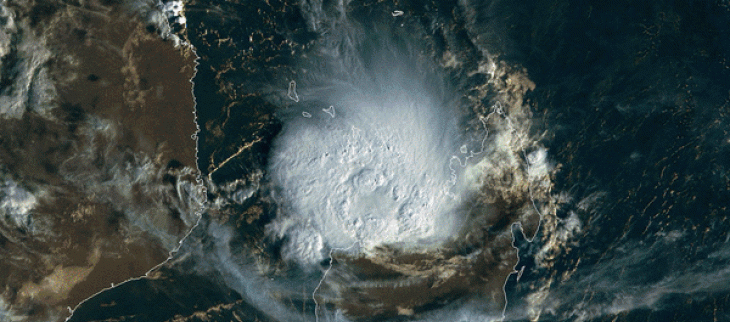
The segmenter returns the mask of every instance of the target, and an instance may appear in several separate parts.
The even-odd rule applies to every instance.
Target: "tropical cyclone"
[[[339,114],[334,118],[322,112],[315,118],[291,119],[274,144],[270,167],[275,184],[281,188],[279,197],[290,211],[272,226],[280,234],[291,233],[297,237],[291,239],[287,252],[297,260],[318,263],[324,255],[324,246],[342,248],[357,242],[361,250],[366,251],[380,245],[395,244],[402,248],[422,248],[427,245],[437,245],[452,236],[459,228],[460,212],[457,208],[462,199],[469,198],[464,180],[452,183],[449,165],[450,156],[458,152],[457,116],[449,114],[446,100],[429,97],[429,91],[396,81],[392,84],[374,84],[361,91],[355,90],[345,98],[336,97]],[[308,104],[309,95],[303,95],[301,104]],[[310,241],[319,242],[319,247],[309,247]],[[403,76],[411,82],[414,75]],[[384,88],[373,93],[372,88]],[[384,69],[378,73],[385,77]]]
[[[314,25],[340,25],[340,32],[327,32],[296,61],[302,71],[274,103],[281,107],[275,114],[285,125],[271,147],[268,169],[271,179],[272,199],[280,206],[275,220],[266,227],[270,234],[285,241],[281,256],[310,272],[331,255],[331,264],[314,294],[316,315],[327,315],[326,304],[333,304],[351,317],[410,315],[437,301],[466,297],[482,299],[493,313],[505,305],[502,286],[515,265],[510,224],[518,221],[533,235],[541,213],[549,210],[550,166],[546,152],[530,132],[529,108],[522,97],[534,87],[525,72],[484,56],[474,74],[486,75],[487,82],[465,90],[451,83],[446,76],[462,63],[453,52],[445,52],[442,62],[425,53],[419,38],[425,36],[414,30],[392,29],[387,21],[366,22],[341,16],[328,20],[315,11]],[[326,106],[338,108],[336,117],[320,111]],[[462,97],[462,91],[469,91],[473,96]],[[485,106],[485,97],[490,97],[491,106]]]
[[[178,1],[144,1],[139,5],[165,10],[149,16],[186,23],[200,63],[195,79],[200,162],[210,200],[201,219],[171,259],[145,276],[102,292],[76,309],[71,321],[238,321],[380,321],[673,320],[728,320],[728,226],[727,125],[727,43],[716,36],[728,34],[727,3],[661,1],[649,3],[621,3],[478,1],[248,1],[188,0],[182,12]],[[456,232],[438,236],[422,247],[396,233],[374,242],[375,229],[348,227],[350,216],[398,219],[399,202],[386,202],[392,183],[406,183],[428,196],[440,196],[430,183],[447,186],[461,201],[445,202],[448,215],[420,218],[455,224]],[[4,230],[2,242],[15,252],[22,229],[43,227],[38,206],[48,199],[25,176],[0,176],[2,211],[14,213],[3,222],[21,230]],[[49,286],[70,285],[86,274],[98,251],[73,263],[41,269],[20,293],[54,301],[68,289],[62,286],[51,295]],[[402,115],[373,113],[387,107],[401,112],[418,111],[419,117],[455,122],[458,135],[449,145],[433,144],[431,127],[404,123]],[[69,106],[64,126],[36,127],[44,109],[34,110],[21,126],[9,127],[12,136],[31,126],[46,133],[87,132],[89,123],[75,122],[78,110]],[[144,69],[128,68],[129,103],[151,102],[159,88],[141,80]],[[76,227],[105,227],[94,215],[107,210],[92,200],[68,211]],[[367,67],[383,52],[400,52],[388,63],[417,67],[385,69],[401,82],[383,79],[383,69]],[[375,161],[358,153],[345,153],[357,166],[345,167],[330,153],[345,148],[377,151]],[[343,201],[344,211],[321,218],[308,212],[325,200]],[[31,157],[23,157],[12,172],[50,178]],[[457,101],[442,105],[439,90],[412,90],[425,79],[450,85],[429,87],[453,94]],[[7,288],[0,306],[18,313],[16,284]],[[91,179],[99,178],[79,170],[99,164],[83,156],[72,174]],[[13,66],[39,71],[33,82],[45,79],[40,71],[54,69],[38,62]],[[427,156],[403,167],[390,153]],[[440,180],[414,184],[412,173],[425,173]],[[51,91],[5,91],[11,99]],[[404,144],[385,133],[415,134]],[[34,135],[11,143],[47,142]],[[133,58],[144,52],[132,46],[122,51]],[[13,34],[15,19],[0,19]],[[111,122],[94,122],[96,134]],[[421,236],[420,231],[404,229],[406,236]],[[293,142],[311,142],[311,152]],[[324,178],[315,174],[327,169],[334,175]],[[331,147],[315,146],[323,136]],[[359,138],[348,130],[359,123]],[[94,74],[98,85],[110,77]],[[387,85],[374,92],[370,83]],[[120,157],[127,170],[137,168]],[[385,141],[397,150],[380,149]],[[16,118],[18,108],[4,115]],[[315,159],[294,158],[289,152]],[[411,84],[404,90],[393,84]],[[519,249],[519,267],[513,267]]]
[[[551,214],[550,194],[552,169],[546,148],[542,148],[525,95],[534,88],[526,71],[489,53],[489,45],[469,36],[468,26],[449,9],[441,17],[416,5],[397,8],[386,2],[356,2],[260,3],[246,7],[228,2],[195,1],[185,5],[189,37],[201,61],[194,81],[197,106],[200,167],[206,180],[209,202],[200,223],[182,244],[176,255],[146,278],[91,299],[74,314],[77,321],[110,319],[133,315],[141,317],[191,315],[176,308],[146,312],[135,308],[103,309],[115,302],[130,301],[140,308],[146,299],[129,298],[130,288],[141,294],[154,293],[154,285],[165,284],[166,297],[181,305],[181,310],[212,304],[172,298],[191,292],[187,276],[203,276],[222,291],[216,294],[234,294],[246,304],[233,306],[230,310],[277,321],[374,319],[381,320],[404,314],[426,321],[464,316],[469,320],[499,320],[505,306],[504,283],[518,261],[512,243],[511,223],[520,222],[527,236],[535,234],[541,215]],[[226,295],[214,301],[226,304]]]

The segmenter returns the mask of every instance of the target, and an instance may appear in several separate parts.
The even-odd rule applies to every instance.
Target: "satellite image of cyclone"
[[[0,322],[192,321],[439,321],[613,321],[730,321],[730,0],[587,1],[567,0],[168,0],[0,0]]]

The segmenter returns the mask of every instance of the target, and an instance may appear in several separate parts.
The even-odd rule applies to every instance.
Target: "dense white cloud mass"
[[[4,182],[0,181],[0,220],[4,221],[7,225],[11,226],[21,227],[26,229],[31,228],[31,213],[37,202],[37,198],[32,194],[15,182],[6,178]]]
[[[287,255],[300,261],[316,263],[323,259],[325,246],[343,248],[357,243],[365,250],[383,244],[395,244],[407,248],[434,245],[447,239],[459,228],[460,221],[457,206],[464,196],[464,178],[452,182],[449,164],[452,154],[459,153],[457,117],[445,113],[447,109],[416,84],[402,84],[411,81],[407,78],[386,84],[375,84],[370,88],[355,88],[335,105],[338,112],[335,118],[322,113],[318,119],[303,118],[290,121],[275,145],[271,166],[275,184],[280,187],[280,197],[287,206],[283,217],[271,227],[279,234],[292,233]]]
[[[431,58],[425,54],[415,36],[402,34],[406,29],[390,30],[388,24],[366,28],[347,18],[345,12],[324,12],[320,6],[303,7],[306,19],[311,19],[312,29],[324,33],[309,55],[304,55],[298,63],[301,73],[300,78],[283,83],[278,104],[288,106],[277,113],[286,124],[273,146],[269,168],[275,189],[274,197],[283,206],[278,217],[268,228],[271,234],[288,240],[283,257],[305,264],[314,264],[325,259],[329,248],[346,248],[365,253],[380,245],[392,245],[404,249],[424,249],[436,247],[453,237],[463,223],[463,209],[459,208],[481,185],[478,171],[470,171],[483,157],[486,126],[463,100]],[[476,129],[466,130],[468,122],[482,124]]]
[[[29,27],[27,20],[17,20],[15,12],[7,8],[4,1],[0,5],[0,84],[0,117],[20,119],[26,111],[33,111],[45,117],[50,117],[50,109],[54,107],[57,94],[56,89],[48,73],[46,63],[53,55],[45,46],[46,39],[23,31]]]

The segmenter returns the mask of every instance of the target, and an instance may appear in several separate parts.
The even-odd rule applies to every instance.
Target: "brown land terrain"
[[[32,225],[25,227],[14,227],[0,221],[0,284],[3,290],[0,296],[7,305],[4,309],[14,318],[30,321],[61,321],[69,315],[68,310],[90,296],[110,286],[142,275],[165,260],[170,252],[194,224],[195,206],[178,197],[182,187],[195,186],[197,176],[195,150],[194,103],[190,81],[195,71],[195,55],[189,48],[161,38],[155,27],[141,21],[119,3],[90,1],[78,6],[69,2],[37,1],[32,2],[12,1],[6,6],[13,12],[17,39],[30,39],[45,47],[51,53],[38,69],[48,74],[50,85],[55,88],[54,107],[46,114],[33,111],[32,100],[22,117],[0,119],[0,164],[8,177],[36,197],[37,202],[31,212]]]

